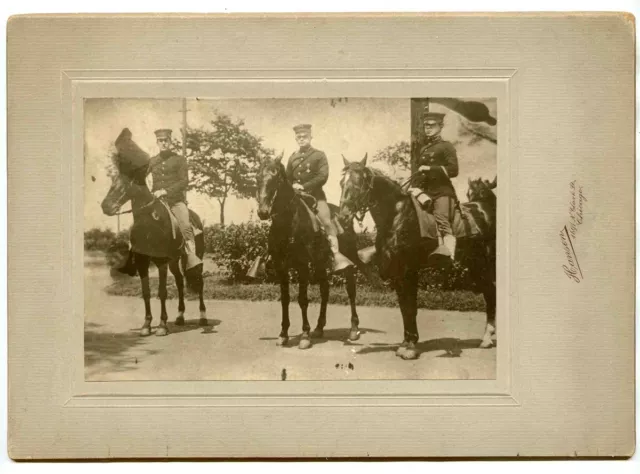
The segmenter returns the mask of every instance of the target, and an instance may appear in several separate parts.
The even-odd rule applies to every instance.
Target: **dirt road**
[[[187,301],[186,325],[181,327],[172,324],[177,314],[177,300],[168,301],[170,335],[163,337],[140,337],[137,330],[143,324],[144,308],[142,299],[107,295],[103,290],[111,281],[107,269],[97,262],[85,261],[85,375],[87,380],[280,380],[286,372],[287,380],[438,379],[494,379],[496,372],[496,349],[478,349],[484,329],[485,315],[479,312],[463,312],[420,310],[418,317],[421,357],[413,361],[405,361],[393,355],[402,337],[402,322],[399,310],[390,308],[358,307],[362,335],[357,342],[347,343],[350,313],[348,306],[329,305],[325,338],[317,340],[309,350],[298,350],[297,341],[301,328],[300,312],[296,302],[290,305],[291,323],[289,347],[277,347],[276,342],[280,329],[280,302],[207,301],[209,327],[198,327],[197,301]],[[310,321],[313,329],[319,310],[318,305],[309,305]],[[159,317],[159,301],[155,298],[152,303],[155,325]]]

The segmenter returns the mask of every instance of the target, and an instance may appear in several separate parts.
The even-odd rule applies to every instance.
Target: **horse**
[[[420,268],[430,262],[429,258],[439,246],[438,240],[421,238],[417,212],[409,194],[397,183],[380,171],[366,166],[367,159],[367,154],[360,162],[350,162],[343,156],[344,166],[341,184],[340,214],[342,219],[350,219],[359,214],[363,215],[369,210],[377,229],[375,246],[380,276],[391,283],[397,294],[404,327],[404,339],[395,354],[405,359],[415,359],[420,356],[417,344],[419,337],[416,320],[417,306],[418,275]],[[484,193],[489,186],[481,181],[471,191],[476,201],[469,204],[472,212],[481,212],[487,220],[482,238],[459,238],[456,260],[462,260],[468,266],[474,290],[482,293],[485,299],[487,319],[484,335],[480,347],[487,348],[493,345],[492,337],[495,332],[496,291],[495,282],[495,195],[489,190],[494,199],[492,204],[488,202]]]
[[[257,189],[258,215],[261,220],[272,219],[268,237],[268,252],[271,259],[280,285],[282,314],[281,329],[277,345],[286,346],[289,340],[288,331],[290,326],[289,311],[289,268],[294,268],[297,273],[299,285],[298,303],[302,314],[302,332],[298,345],[299,349],[309,349],[312,345],[311,338],[323,338],[329,294],[329,270],[332,266],[332,254],[329,242],[321,225],[314,226],[314,218],[302,200],[313,197],[299,194],[288,180],[282,160],[283,154],[275,158],[266,157],[262,160],[257,177]],[[346,280],[346,287],[351,309],[351,326],[348,337],[349,342],[360,338],[359,319],[356,308],[356,283],[354,266],[342,270]],[[319,285],[321,298],[319,317],[315,328],[312,333],[307,315],[308,301],[307,293],[309,282],[310,269],[314,269],[315,279]],[[365,267],[358,257],[356,237],[353,225],[340,225],[345,231],[338,236],[339,250],[359,268]],[[336,217],[338,213],[337,206],[330,205],[332,216]]]
[[[158,294],[161,304],[160,322],[155,333],[157,337],[168,335],[166,302],[167,296],[167,267],[174,276],[178,292],[178,315],[174,324],[181,326],[185,324],[184,279],[186,279],[188,289],[199,294],[200,313],[199,326],[207,326],[206,307],[204,303],[202,264],[185,272],[186,257],[181,255],[184,241],[180,230],[172,226],[170,211],[166,204],[152,194],[145,181],[148,165],[140,168],[131,173],[122,172],[117,153],[113,158],[113,167],[111,171],[112,184],[101,204],[103,213],[109,216],[117,215],[120,209],[126,202],[131,201],[133,224],[130,234],[131,248],[127,265],[133,267],[129,273],[132,277],[137,273],[140,277],[145,308],[145,320],[140,332],[140,336],[150,336],[152,317],[150,301],[149,268],[151,261],[157,266],[159,274],[159,283]],[[200,233],[195,238],[196,254],[201,260],[204,254],[204,234]],[[195,228],[202,231],[203,227],[201,219],[194,211],[190,210],[191,221]]]

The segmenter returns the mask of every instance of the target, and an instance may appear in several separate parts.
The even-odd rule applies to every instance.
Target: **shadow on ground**
[[[312,338],[313,345],[323,344],[330,341],[335,341],[344,343],[345,346],[362,346],[362,343],[348,340],[348,337],[350,332],[350,328],[334,328],[330,329],[325,329],[322,338]],[[291,347],[296,346],[299,344],[301,338],[301,334],[289,335],[291,336],[287,345]],[[386,331],[369,328],[360,328],[360,337],[367,333],[386,334]],[[259,340],[264,341],[268,341],[277,340],[277,337],[260,337]]]
[[[464,349],[479,349],[482,339],[467,339],[463,340],[455,338],[441,338],[419,342],[416,347],[420,353],[439,351],[446,352],[438,357],[460,357]],[[359,355],[382,352],[395,352],[400,344],[387,344],[373,343],[368,346],[358,351]]]
[[[102,364],[110,366],[110,370],[117,372],[135,371],[139,356],[155,355],[158,351],[144,348],[147,343],[146,339],[141,337],[137,331],[130,331],[126,333],[115,333],[96,330],[102,326],[92,323],[85,324],[84,341],[85,368],[88,369],[98,364]]]

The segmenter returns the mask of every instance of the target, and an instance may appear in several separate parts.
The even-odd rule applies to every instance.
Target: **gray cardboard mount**
[[[8,24],[8,227],[9,455],[15,459],[101,458],[366,457],[629,456],[634,452],[634,141],[635,25],[630,14],[565,14],[293,15],[37,15],[12,17]],[[498,97],[499,109],[498,171],[500,186],[498,277],[498,377],[493,385],[484,381],[272,382],[148,382],[88,383],[83,380],[82,179],[82,99],[89,97],[186,97]],[[586,198],[574,250],[579,257],[579,282],[572,276],[561,234],[570,225],[572,189]]]

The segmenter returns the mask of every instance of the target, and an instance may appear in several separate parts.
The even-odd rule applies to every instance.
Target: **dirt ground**
[[[358,307],[362,335],[357,342],[348,342],[350,312],[347,306],[329,305],[324,338],[316,340],[309,350],[298,350],[297,342],[301,327],[300,311],[295,301],[290,306],[290,346],[282,348],[275,345],[280,329],[280,302],[206,301],[209,324],[206,328],[197,326],[199,314],[196,301],[186,301],[186,325],[181,327],[172,324],[177,314],[177,300],[168,301],[170,335],[163,337],[140,337],[138,331],[144,320],[144,304],[140,298],[107,295],[103,289],[112,282],[108,269],[97,260],[89,257],[85,259],[85,378],[92,381],[131,380],[281,380],[284,370],[287,380],[439,379],[493,379],[496,375],[496,349],[479,349],[485,323],[485,313],[420,310],[418,316],[421,356],[418,360],[406,361],[395,356],[395,351],[402,338],[402,321],[398,308]],[[152,299],[154,326],[159,320],[160,300]],[[319,310],[318,305],[309,305],[310,321],[313,329]]]

